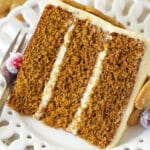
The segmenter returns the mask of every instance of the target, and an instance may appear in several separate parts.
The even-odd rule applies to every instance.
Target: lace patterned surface
[[[22,117],[12,110],[6,105],[5,106],[2,115],[0,118],[0,150],[78,150],[96,150],[97,148],[88,144],[84,141],[72,135],[61,130],[56,130],[46,126],[35,120],[29,117]],[[149,29],[150,21],[150,1],[148,0],[99,0],[76,0],[76,1],[96,8],[119,21],[127,28],[143,34],[148,37],[150,37],[150,27]],[[29,40],[33,32],[43,10],[47,0],[39,0],[37,1],[33,0],[29,0],[28,2],[12,11],[8,16],[0,21],[0,63],[2,58],[16,34],[20,29],[28,33],[28,38]],[[139,125],[135,127],[130,127],[124,135],[119,145],[112,150],[149,150],[150,146],[150,141],[149,143],[150,135],[150,130],[145,130]],[[5,88],[5,83],[2,77],[0,77],[0,96]],[[22,23],[17,20],[15,16],[21,13],[24,17],[26,23]]]

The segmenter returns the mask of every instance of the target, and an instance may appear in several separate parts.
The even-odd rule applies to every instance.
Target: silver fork
[[[27,34],[25,33],[22,37],[21,35],[21,31],[19,31],[16,36],[12,43],[11,44],[8,50],[7,51],[7,52],[3,58],[1,62],[0,68],[0,72],[3,77],[5,81],[5,85],[6,85],[2,95],[0,98],[0,117],[5,103],[7,99],[10,92],[11,91],[14,84],[15,79],[14,81],[14,79],[10,81],[7,81],[3,72],[4,66],[5,63],[8,58],[10,53],[13,52],[18,52],[23,53],[26,45],[26,38]],[[21,39],[19,43],[21,44],[17,45],[17,41],[18,42],[20,37],[21,37]]]

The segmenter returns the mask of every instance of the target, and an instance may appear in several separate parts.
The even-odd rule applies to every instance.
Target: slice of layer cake
[[[127,122],[134,107],[134,101],[138,93],[142,87],[145,81],[150,74],[150,69],[146,67],[150,64],[149,58],[150,54],[150,41],[143,37],[135,33],[119,28],[123,26],[99,12],[88,7],[83,6],[72,1],[64,0],[50,0],[45,9],[39,23],[26,51],[21,69],[20,70],[17,79],[16,84],[9,101],[9,106],[11,107],[23,115],[33,115],[38,119],[42,119],[44,123],[55,128],[62,128],[86,140],[90,143],[99,146],[100,148],[111,147],[115,146],[121,137],[127,125]]]

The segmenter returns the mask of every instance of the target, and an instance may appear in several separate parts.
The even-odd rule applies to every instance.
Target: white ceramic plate
[[[6,104],[1,117],[0,118],[0,150],[96,150],[97,148],[88,144],[88,143],[81,139],[77,137],[63,131],[64,130],[59,130],[53,129],[44,125],[40,122],[29,117],[22,117],[16,112],[10,109]],[[123,24],[129,29],[134,30],[140,32],[146,36],[150,37],[150,1],[146,0],[128,0],[124,1],[116,0],[75,0],[84,4],[89,5],[101,10],[106,14],[115,18]],[[19,29],[22,29],[23,31],[28,33],[28,38],[30,38],[33,32],[45,5],[47,0],[40,0],[36,1],[34,0],[30,0],[22,6],[17,8],[10,13],[7,18],[0,20],[0,62],[2,58]],[[150,141],[149,143],[150,135],[150,130],[145,130],[139,125],[135,127],[130,127],[125,133],[118,146],[112,150],[150,150]],[[26,21],[26,25],[25,25],[18,21],[15,17],[19,13],[23,14]],[[1,77],[0,79],[1,83],[0,90],[1,94],[5,86]]]

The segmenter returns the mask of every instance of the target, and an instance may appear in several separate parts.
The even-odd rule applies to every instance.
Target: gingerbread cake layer
[[[34,114],[37,110],[39,106],[45,84],[48,82],[50,73],[52,69],[57,56],[57,54],[61,46],[64,41],[64,36],[67,31],[69,26],[70,26],[72,18],[72,14],[60,8],[56,8],[51,6],[47,6],[43,14],[34,34],[30,42],[25,54],[22,66],[19,72],[14,90],[9,101],[9,106],[12,106],[11,107],[19,112],[24,115],[30,115]]]
[[[118,142],[127,126],[128,119],[134,107],[134,101],[138,93],[146,79],[150,74],[150,68],[146,68],[150,63],[149,59],[150,53],[150,41],[140,35],[117,27],[111,24],[116,24],[111,22],[107,22],[108,18],[102,15],[103,19],[99,18],[101,14],[73,2],[70,6],[68,0],[49,0],[35,33],[27,49],[21,69],[18,76],[16,85],[10,100],[9,105],[22,114],[28,115],[33,114],[37,119],[42,119],[44,123],[55,128],[62,128],[86,140],[90,143],[99,146],[100,148],[111,147],[115,146]]]

